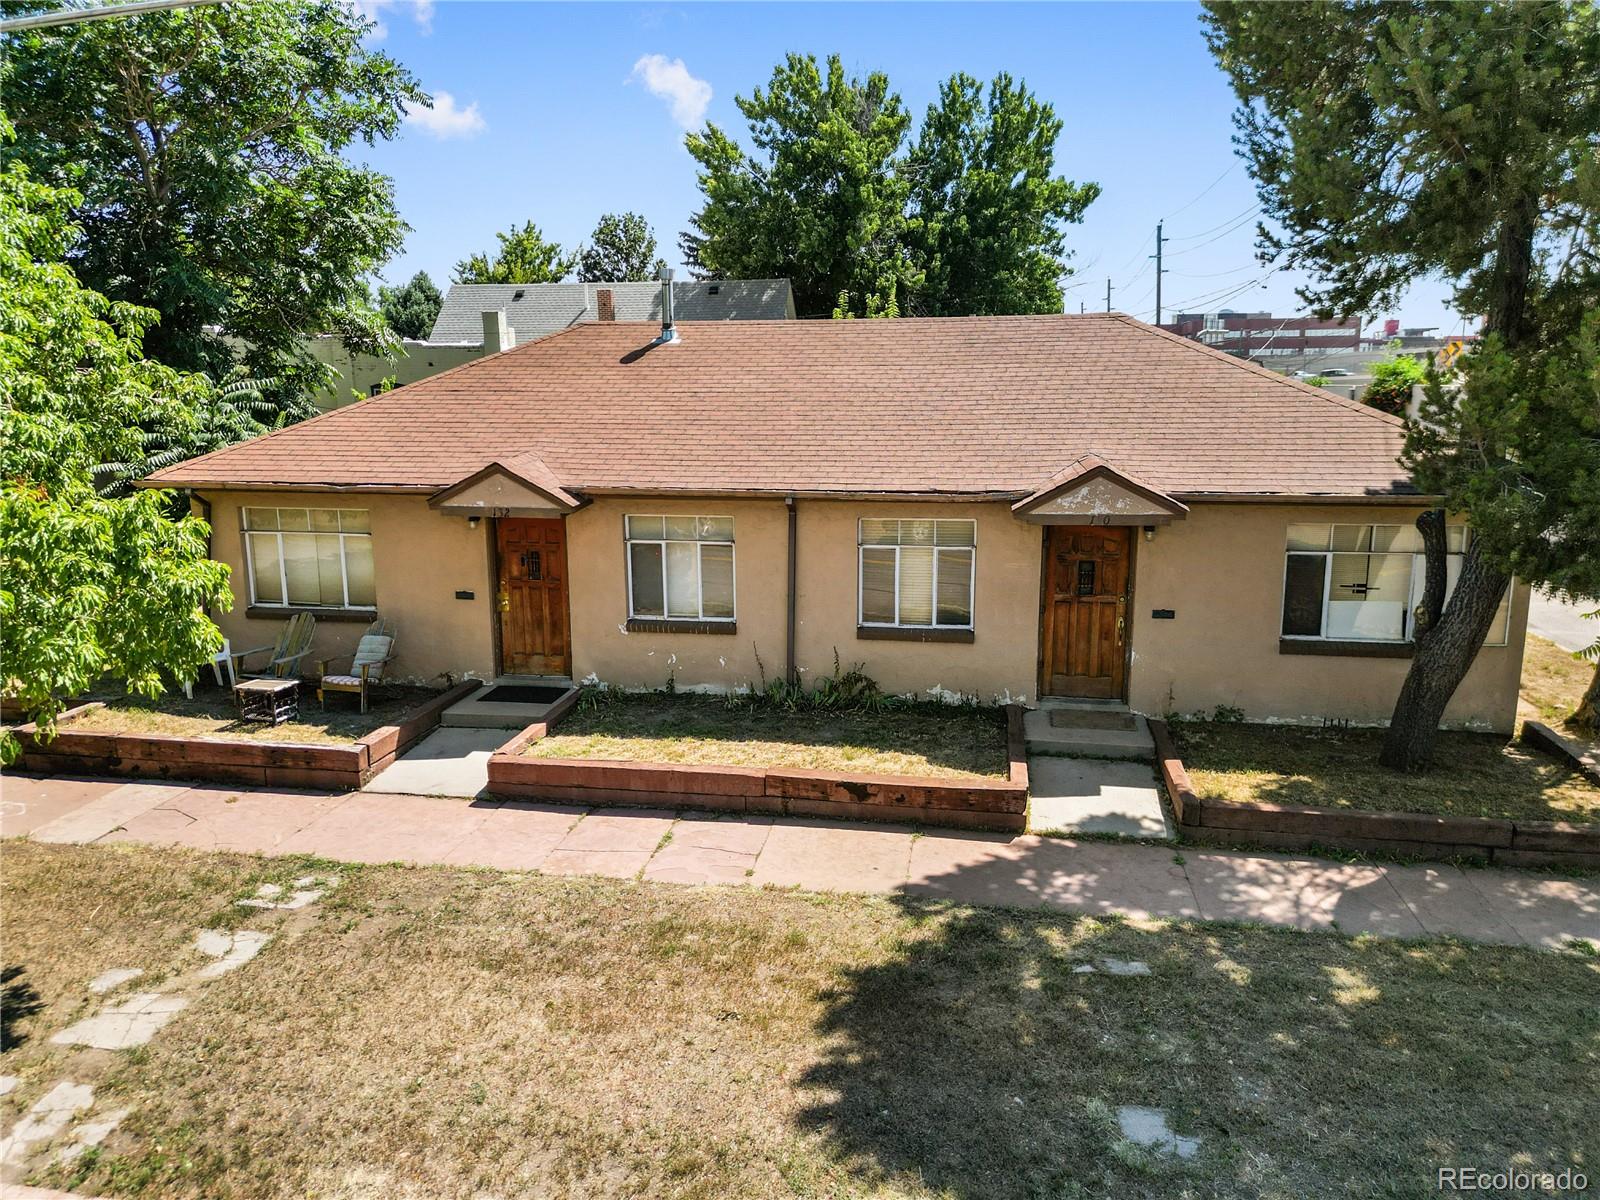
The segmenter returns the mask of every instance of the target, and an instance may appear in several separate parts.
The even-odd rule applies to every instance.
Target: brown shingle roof
[[[157,472],[151,484],[442,488],[511,455],[535,455],[565,489],[1029,494],[1090,449],[1170,495],[1390,495],[1412,491],[1396,461],[1403,437],[1399,420],[1116,314],[988,318],[680,323],[680,342],[656,347],[653,323],[588,323],[268,435]]]

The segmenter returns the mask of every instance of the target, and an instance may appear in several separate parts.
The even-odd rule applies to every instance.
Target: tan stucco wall
[[[798,501],[799,600],[796,659],[808,681],[832,670],[835,648],[845,668],[859,661],[891,693],[975,695],[985,701],[1037,702],[1042,527],[1015,520],[1006,505],[813,500]],[[567,518],[574,678],[591,677],[624,687],[661,687],[670,675],[682,689],[730,690],[759,680],[781,677],[785,668],[786,508],[781,500],[670,500],[601,498]],[[1134,709],[1153,714],[1237,706],[1250,718],[1317,722],[1330,718],[1376,723],[1387,719],[1407,667],[1406,659],[1284,655],[1278,653],[1286,526],[1298,522],[1394,524],[1413,520],[1416,512],[1391,507],[1195,504],[1187,518],[1156,529],[1151,542],[1136,534],[1129,699]],[[490,521],[471,531],[463,517],[437,514],[419,497],[213,492],[214,553],[234,568],[235,611],[217,618],[236,648],[272,641],[281,619],[250,619],[237,510],[247,504],[366,508],[371,514],[379,610],[399,625],[400,676],[437,682],[441,674],[491,676],[494,670]],[[861,517],[971,517],[977,521],[976,637],[972,644],[859,640],[856,635],[857,595],[856,521]],[[730,516],[735,520],[737,633],[733,636],[628,632],[623,519],[628,512]],[[1485,647],[1446,713],[1451,724],[1509,730],[1513,724],[1528,606],[1527,588],[1519,585],[1513,597],[1509,645]],[[317,651],[349,650],[361,626],[321,622]],[[1174,609],[1174,620],[1152,620],[1151,609]],[[457,589],[475,591],[471,602],[453,598]]]
[[[371,515],[377,611],[398,628],[394,677],[437,686],[446,671],[458,680],[466,675],[489,678],[494,672],[491,604],[494,588],[490,573],[489,521],[472,531],[463,517],[446,517],[429,509],[425,498],[411,496],[221,492],[202,492],[211,505],[213,556],[232,566],[233,611],[213,615],[235,650],[272,643],[281,629],[283,617],[248,618],[249,584],[241,540],[240,508],[248,506],[366,509]],[[316,656],[351,652],[365,625],[324,619],[318,622],[313,654],[302,663],[305,673],[311,673]],[[470,602],[453,598],[457,589],[476,593]]]
[[[1282,655],[1279,651],[1286,528],[1290,523],[1403,524],[1414,521],[1418,511],[1393,507],[1215,504],[1195,504],[1187,519],[1156,529],[1152,541],[1137,540],[1131,634],[1130,706],[1145,713],[1192,712],[1226,704],[1242,709],[1247,717],[1317,723],[1326,717],[1368,723],[1386,722],[1409,664],[1407,659]],[[1528,608],[1528,588],[1519,584],[1512,597],[1511,628],[1507,646],[1485,646],[1447,709],[1446,723],[1508,731],[1513,727]],[[1173,609],[1174,620],[1152,620],[1152,609]]]
[[[662,687],[670,675],[678,687],[690,690],[730,691],[758,680],[757,651],[769,678],[782,678],[785,667],[786,512],[782,501],[617,499],[601,498],[567,518],[574,679],[593,678],[618,687]],[[693,515],[733,517],[735,526],[735,611],[737,632],[733,635],[627,632],[628,608],[624,524],[626,515]]]
[[[1016,521],[1004,503],[973,504],[827,501],[799,501],[798,661],[806,677],[832,672],[835,648],[845,669],[858,661],[890,693],[975,695],[984,702],[1032,702],[1036,700],[1041,529]],[[860,517],[975,519],[977,544],[974,607],[975,640],[971,644],[857,640],[857,522]]]

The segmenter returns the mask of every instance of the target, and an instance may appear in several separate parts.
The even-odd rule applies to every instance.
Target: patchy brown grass
[[[1567,719],[1577,707],[1594,674],[1596,664],[1574,658],[1572,654],[1549,640],[1530,633],[1526,640],[1521,683],[1524,719],[1531,716],[1571,736],[1580,736],[1578,731],[1567,725]]]
[[[1198,795],[1231,801],[1533,820],[1600,821],[1600,788],[1560,761],[1496,735],[1441,732],[1434,770],[1415,776],[1389,771],[1376,762],[1384,731],[1368,729],[1342,730],[1185,720],[1171,724],[1177,747]]]
[[[532,744],[525,753],[539,758],[577,758],[758,767],[780,767],[928,777],[1007,777],[1008,767],[1004,714],[995,709],[922,705],[875,713],[802,711],[791,713],[759,708],[731,708],[721,699],[694,696],[628,695],[611,698],[597,708],[578,711],[563,719],[551,736]]]
[[[348,744],[381,727],[399,722],[438,693],[428,688],[403,686],[385,687],[371,695],[368,713],[360,714],[358,698],[347,694],[329,695],[326,711],[317,705],[315,681],[304,681],[300,686],[298,719],[276,726],[239,720],[231,693],[226,689],[196,686],[193,700],[174,690],[155,700],[119,693],[93,694],[86,699],[106,701],[106,708],[93,710],[64,727],[76,730],[161,734],[205,740],[248,740]]]
[[[133,1109],[102,1150],[46,1178],[91,1195],[260,1198],[703,1197],[1353,1197],[1431,1194],[1438,1164],[1507,1164],[1550,1170],[1599,1163],[1600,960],[1575,954],[1202,925],[1132,925],[1078,916],[923,904],[904,899],[650,885],[439,868],[355,868],[298,933],[271,943],[253,963],[211,984],[144,1050],[109,1057],[97,1103]],[[126,961],[153,921],[188,930],[259,879],[260,860],[179,851],[7,844],[8,910],[30,961],[78,956],[49,986],[80,987],[84,972]],[[1111,1113],[1125,1103],[1157,1106],[1202,1149],[1187,1163],[1156,1156],[1121,1140]],[[5,1103],[13,1113],[56,1079],[24,1049],[0,1061],[24,1083]],[[1073,967],[1101,955],[1149,962],[1148,978],[1074,974]],[[100,945],[87,957],[73,946],[91,926]]]

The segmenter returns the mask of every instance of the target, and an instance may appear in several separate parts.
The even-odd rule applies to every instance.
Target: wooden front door
[[[570,647],[564,523],[558,519],[501,518],[497,522],[498,575],[497,603],[500,635],[500,671],[504,674],[552,675],[567,676],[570,671]]]
[[[1044,694],[1088,698],[1123,698],[1126,663],[1126,619],[1132,555],[1131,527],[1099,526],[1048,526],[1047,530],[1043,625],[1044,656],[1042,689]]]

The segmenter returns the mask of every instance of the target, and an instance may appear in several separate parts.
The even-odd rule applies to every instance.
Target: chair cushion
[[[331,686],[347,686],[358,687],[362,684],[360,677],[355,675],[331,674],[323,676],[321,682],[324,687]]]
[[[393,639],[387,636],[370,634],[361,636],[353,661],[354,667],[364,663],[378,662],[389,655]]]

